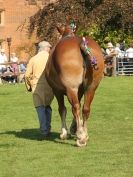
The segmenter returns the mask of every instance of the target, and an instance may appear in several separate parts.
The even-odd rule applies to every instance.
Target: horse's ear
[[[70,16],[66,16],[66,24],[69,25],[71,18]]]
[[[79,26],[78,26],[77,22],[76,24],[75,33],[77,31]]]
[[[76,17],[74,18],[69,15],[70,16],[66,16],[66,27],[67,25],[71,27],[72,31],[75,33],[77,31],[77,27],[76,20],[77,22],[76,18],[77,19]]]
[[[57,25],[56,27],[58,31],[61,35],[64,33],[64,27],[60,26]]]

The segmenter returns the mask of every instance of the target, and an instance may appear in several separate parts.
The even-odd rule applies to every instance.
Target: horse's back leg
[[[75,135],[77,130],[77,127],[76,120],[77,119],[73,118],[70,128],[70,131],[71,135]],[[78,99],[80,103],[82,97],[84,93],[83,94],[83,89],[81,89],[83,88],[79,89],[78,94]]]
[[[72,112],[74,116],[75,120],[76,118],[77,130],[76,134],[77,136],[77,145],[80,146],[85,146],[86,144],[86,136],[83,129],[82,123],[80,117],[80,103],[78,97],[78,89],[76,88],[71,88],[67,89],[67,95],[68,99],[72,106]]]
[[[60,138],[63,139],[67,139],[67,133],[68,135],[67,131],[66,118],[67,111],[64,103],[64,95],[63,94],[59,94],[55,93],[56,98],[58,103],[58,109],[61,119],[61,131]]]
[[[83,127],[86,134],[87,140],[89,137],[88,136],[87,125],[87,121],[89,117],[90,113],[90,108],[92,100],[93,100],[96,88],[91,88],[93,89],[90,89],[85,93],[84,98],[84,102],[82,110],[83,123]]]

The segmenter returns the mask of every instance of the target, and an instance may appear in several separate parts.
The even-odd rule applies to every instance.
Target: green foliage
[[[129,33],[126,33],[124,30],[120,29],[117,30],[115,29],[112,30],[111,27],[109,27],[106,29],[101,29],[103,28],[99,26],[101,25],[96,24],[92,24],[88,30],[80,29],[79,30],[77,33],[78,35],[83,36],[89,36],[91,37],[99,43],[101,47],[106,48],[106,44],[109,42],[111,42],[115,45],[117,43],[122,43],[120,42],[125,41],[126,46],[132,42],[133,42],[133,35]]]
[[[71,17],[76,21],[77,25],[80,29],[78,33],[81,33],[81,36],[84,33],[90,35],[96,40],[103,46],[105,46],[106,41],[110,41],[114,43],[124,39],[127,43],[131,40],[133,40],[133,21],[132,23],[133,15],[132,11],[133,7],[133,1],[129,0],[102,0],[58,0],[57,3],[52,3],[40,10],[30,19],[29,30],[30,35],[35,32],[38,38],[48,40],[52,44],[56,43],[58,39],[56,27],[57,23],[66,23],[66,17]]]
[[[76,142],[74,137],[70,137],[64,141],[59,140],[60,125],[61,126],[56,100],[53,101],[52,106],[53,110],[52,123],[52,134],[50,139],[42,141],[38,141],[39,135],[37,115],[33,106],[31,93],[27,93],[23,84],[9,85],[0,85],[0,102],[1,100],[0,116],[1,120],[0,125],[0,176],[3,177],[132,177],[133,171],[132,165],[133,165],[133,122],[133,101],[132,97],[133,93],[133,77],[114,77],[110,78],[104,78],[101,83],[97,91],[91,107],[91,115],[88,121],[88,125],[90,140],[88,143],[87,147],[82,148],[78,148],[75,146]],[[70,105],[66,99],[66,105],[68,109],[67,114],[67,121],[68,129],[72,119],[72,115]]]

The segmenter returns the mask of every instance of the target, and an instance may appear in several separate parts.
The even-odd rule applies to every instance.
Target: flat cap
[[[47,47],[51,48],[52,47],[49,42],[45,41],[43,41],[38,44],[39,48],[43,48]]]

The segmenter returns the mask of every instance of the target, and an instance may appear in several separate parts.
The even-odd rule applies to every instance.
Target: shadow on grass
[[[62,140],[58,137],[60,137],[60,133],[55,132],[51,132],[50,136],[46,138],[43,138],[38,129],[23,129],[20,131],[8,131],[0,133],[0,135],[13,135],[18,138],[29,139],[29,140],[42,141],[52,141],[59,144],[66,144],[70,145],[75,146],[73,143],[69,143],[71,142],[66,140]],[[69,141],[70,139],[74,140],[74,137],[73,137],[69,135],[68,137]]]

